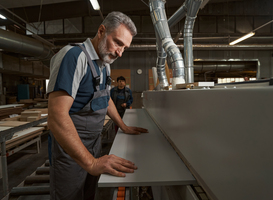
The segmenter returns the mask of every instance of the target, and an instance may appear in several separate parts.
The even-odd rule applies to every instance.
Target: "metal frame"
[[[39,124],[47,121],[47,117],[36,121],[35,121],[22,125],[6,130],[0,132],[0,138],[1,148],[1,152],[6,152],[6,144],[5,142],[13,137],[13,134],[19,131],[35,126]],[[6,154],[2,153],[1,156],[2,174],[3,190],[3,194],[4,196],[8,194],[8,182],[7,163],[7,158]]]

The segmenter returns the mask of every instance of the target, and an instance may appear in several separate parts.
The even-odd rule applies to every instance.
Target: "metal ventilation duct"
[[[173,83],[173,87],[171,88],[175,89],[177,84],[181,83],[185,83],[185,79],[184,66],[183,59],[180,51],[173,41],[172,37],[171,36],[168,24],[166,17],[165,8],[165,1],[163,0],[150,0],[149,3],[150,9],[150,13],[155,30],[157,34],[156,33],[157,38],[161,40],[162,42],[162,46],[170,59],[171,65],[172,70],[173,68],[173,77],[172,81]],[[156,64],[161,64],[156,66],[161,67],[162,62]],[[162,47],[158,47],[158,49],[160,48]],[[162,57],[163,59],[163,55],[162,53]],[[159,69],[158,72],[160,72]],[[160,75],[160,73],[157,74]]]
[[[202,0],[191,0],[188,6],[184,28],[184,56],[185,62],[186,78],[186,82],[189,83],[193,83],[194,81],[194,77],[193,58],[193,53],[192,40],[193,30],[195,19],[199,10]]]
[[[194,71],[197,73],[203,73],[208,71],[219,72],[229,72],[248,71],[258,71],[259,69],[259,65],[257,62],[259,61],[244,61],[246,60],[239,61],[241,60],[235,61],[228,61],[216,60],[214,61],[195,61],[194,64]]]
[[[18,53],[25,55],[31,56],[42,60],[46,60],[50,59],[53,55],[53,52],[52,52],[50,47],[46,45],[41,42],[23,35],[18,34],[10,31],[7,31],[0,29],[0,49],[11,52]]]

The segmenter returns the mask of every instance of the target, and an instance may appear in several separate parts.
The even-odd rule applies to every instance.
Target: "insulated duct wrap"
[[[165,1],[161,0],[150,0],[149,2],[151,18],[156,32],[156,36],[158,37],[157,41],[160,40],[162,41],[162,45],[169,58],[171,63],[171,67],[173,70],[173,78],[172,85],[173,89],[176,89],[176,84],[178,84],[185,83],[184,72],[184,66],[183,59],[181,53],[178,48],[172,40],[167,20],[165,10],[165,6],[164,8]],[[158,55],[162,55],[162,52],[160,50],[161,43],[158,46],[159,51]],[[163,56],[157,60],[161,60],[161,65],[163,60]],[[164,80],[166,78],[164,77],[160,79]],[[160,72],[160,70],[157,71]]]

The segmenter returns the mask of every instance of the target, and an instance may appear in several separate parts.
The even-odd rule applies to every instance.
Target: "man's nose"
[[[124,47],[121,47],[117,48],[116,54],[117,53],[119,57],[121,57],[123,52],[124,52]]]

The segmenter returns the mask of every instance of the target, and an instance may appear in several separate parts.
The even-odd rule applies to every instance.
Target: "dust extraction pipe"
[[[157,58],[156,66],[157,70],[157,76],[159,80],[159,84],[161,89],[165,88],[169,86],[168,80],[166,75],[165,64],[167,55],[163,48],[161,39],[160,38],[156,30],[155,32],[156,36],[156,40]]]
[[[186,16],[186,14],[189,2],[190,2],[190,0],[186,0],[180,8],[168,19],[168,24],[170,28],[176,24]]]
[[[165,88],[169,86],[169,85],[166,74],[165,68],[165,64],[167,55],[163,48],[161,39],[158,34],[156,30],[155,29],[156,39],[157,57],[156,67],[157,69],[157,76],[159,80],[160,89],[161,88]],[[186,0],[186,1],[172,16],[168,19],[168,23],[169,27],[171,27],[181,20],[186,14],[186,10],[187,10],[185,5],[187,4],[188,0]]]
[[[186,82],[189,83],[193,83],[194,81],[193,54],[192,40],[193,30],[195,19],[199,10],[202,0],[191,0],[188,7],[186,17],[184,28],[184,56],[185,62],[186,78]]]
[[[178,84],[185,83],[185,79],[184,66],[183,59],[179,49],[172,40],[167,20],[165,10],[164,3],[165,5],[165,0],[149,0],[150,13],[157,37],[162,41],[162,45],[169,58],[170,58],[171,66],[173,73],[172,85],[173,89],[176,89],[176,84]]]
[[[0,29],[0,49],[16,53],[21,53],[21,54],[30,56],[44,60],[50,59],[53,55],[53,51],[52,53],[50,46],[45,45],[41,42],[23,35],[20,35],[16,33],[9,31],[7,31]]]

